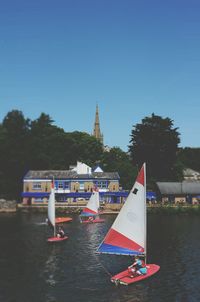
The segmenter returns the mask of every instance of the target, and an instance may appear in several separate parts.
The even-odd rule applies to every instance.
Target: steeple
[[[93,134],[93,136],[97,137],[95,138],[98,139],[103,145],[103,135],[100,130],[99,114],[98,105],[96,105],[96,109],[95,120]]]

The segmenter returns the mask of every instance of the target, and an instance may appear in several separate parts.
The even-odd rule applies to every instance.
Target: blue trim
[[[93,192],[72,192],[68,193],[56,193],[55,192],[56,196],[61,196],[67,198],[84,198],[89,199],[92,193]],[[129,192],[127,191],[120,191],[116,192],[99,192],[100,197],[111,197],[112,202],[114,200],[113,197],[117,197],[117,202],[119,202],[119,197],[124,197],[126,198],[129,194]],[[23,197],[49,197],[50,192],[22,192],[21,195]],[[147,191],[147,199],[148,197],[149,196]],[[153,198],[155,197],[150,197]],[[152,194],[151,196],[153,196]]]
[[[150,200],[152,199],[156,199],[156,194],[154,192],[148,191],[146,193],[146,198]]]
[[[24,192],[20,195],[23,197],[34,197],[38,198],[43,197],[49,197],[50,193],[46,192]]]
[[[99,214],[95,214],[84,212],[83,211],[80,215],[80,216],[87,217],[93,216],[97,216]]]
[[[111,254],[124,255],[131,255],[129,256],[136,255],[141,255],[141,253],[137,251],[131,250],[124,248],[103,243],[99,246],[99,247],[97,251],[99,253]]]

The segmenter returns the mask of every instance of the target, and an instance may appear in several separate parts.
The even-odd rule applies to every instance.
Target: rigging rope
[[[106,268],[102,263],[97,257],[98,256],[94,255],[97,261],[98,263],[99,261],[99,263],[106,273],[111,277],[112,277],[112,275]]]

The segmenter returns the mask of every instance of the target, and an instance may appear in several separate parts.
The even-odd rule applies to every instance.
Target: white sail
[[[95,192],[92,192],[91,196],[86,206],[83,210],[82,215],[81,213],[82,217],[84,214],[84,216],[91,215],[97,215],[98,213],[99,205],[100,207],[99,200],[99,192],[97,191],[93,191]]]
[[[135,183],[129,194],[127,199],[120,211],[112,226],[103,241],[98,250],[98,252],[102,253],[123,254],[127,255],[142,254],[146,253],[146,168],[144,164],[140,171],[138,175]]]
[[[48,204],[48,220],[51,225],[55,228],[55,191],[53,181],[52,183],[51,192],[49,197]]]

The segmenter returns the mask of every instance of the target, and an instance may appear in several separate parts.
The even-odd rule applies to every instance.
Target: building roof
[[[185,168],[183,171],[183,175],[185,176],[189,176],[200,175],[200,172],[194,170],[189,168]]]
[[[94,172],[90,174],[77,174],[77,172],[76,171],[68,170],[30,170],[24,177],[24,179],[50,179],[54,177],[54,178],[59,179],[95,179],[93,178],[102,179],[118,179],[120,178],[118,172]]]
[[[166,195],[170,195],[170,194],[174,195],[179,194],[200,194],[200,181],[184,181],[182,182],[158,182],[156,183],[161,194]]]
[[[101,165],[97,165],[91,169],[93,170],[91,171],[96,172],[104,172],[100,166]]]
[[[200,180],[200,173],[197,171],[193,170],[189,168],[187,168],[183,170],[183,175],[185,180],[189,179],[192,180]]]

